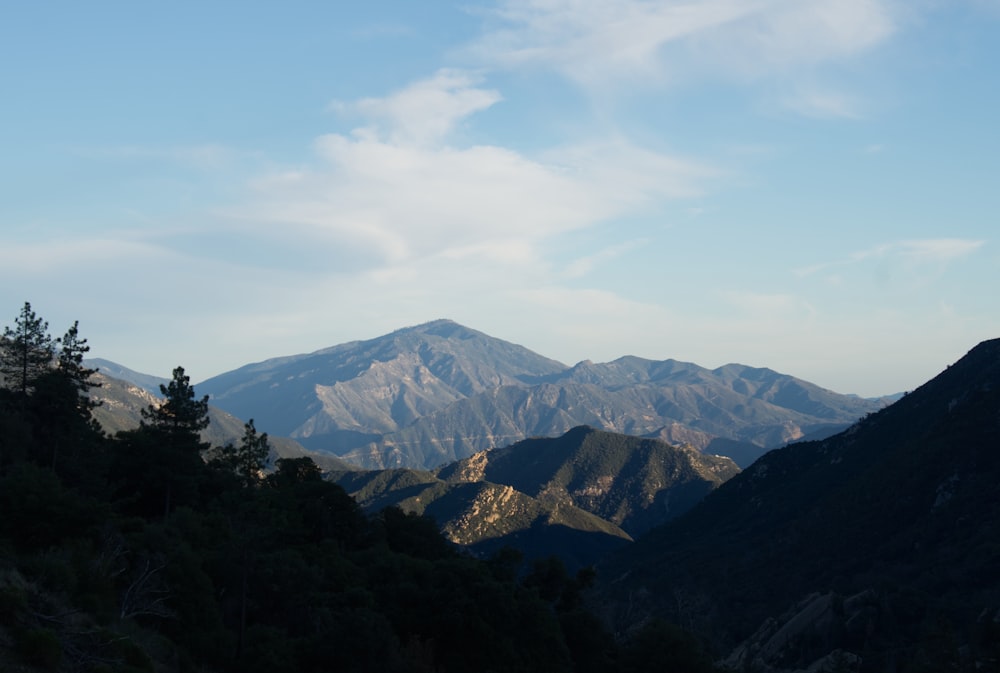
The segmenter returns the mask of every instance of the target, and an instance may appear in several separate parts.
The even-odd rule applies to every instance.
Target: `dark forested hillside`
[[[835,653],[866,671],[923,670],[973,670],[996,666],[1000,652],[1000,504],[996,486],[1000,481],[1000,339],[982,343],[939,376],[886,409],[865,418],[845,432],[822,441],[800,443],[769,453],[711,494],[685,516],[645,537],[602,566],[607,601],[620,625],[639,622],[652,615],[662,615],[711,637],[719,654],[731,653],[729,663],[740,669],[794,670]]]

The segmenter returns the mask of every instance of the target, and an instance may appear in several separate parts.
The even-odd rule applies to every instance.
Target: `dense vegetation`
[[[618,604],[620,618],[657,614],[710,637],[717,652],[724,655],[745,644],[739,666],[803,670],[820,657],[839,649],[860,656],[859,671],[1000,671],[1000,501],[997,497],[1000,461],[1000,340],[985,341],[941,374],[886,409],[865,418],[848,431],[822,441],[797,443],[770,453],[713,492],[686,516],[655,530],[601,565],[602,578],[628,576],[608,589],[607,597],[644,596],[646,600]]]
[[[199,437],[207,419],[207,397],[198,399],[182,367],[161,390],[165,400],[144,410],[141,427],[108,437],[94,421],[88,390],[94,383],[81,361],[88,348],[75,323],[63,338],[52,339],[27,302],[0,347],[0,671],[241,671],[525,671],[566,672],[712,671],[696,640],[667,624],[654,621],[625,641],[614,639],[583,606],[592,571],[570,576],[556,557],[539,561],[522,570],[519,554],[506,549],[485,562],[464,555],[442,537],[432,521],[390,507],[368,516],[308,458],[285,459],[266,467],[268,440],[249,420],[239,444],[212,448]]]

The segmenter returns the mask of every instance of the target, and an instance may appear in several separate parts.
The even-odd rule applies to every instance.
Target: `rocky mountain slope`
[[[84,365],[89,368],[95,370],[100,374],[107,377],[130,384],[135,387],[140,388],[154,395],[159,394],[159,386],[169,383],[170,379],[142,373],[128,368],[120,364],[101,358],[90,358],[84,360]]]
[[[638,438],[579,426],[557,438],[532,438],[501,449],[480,452],[434,471],[397,469],[330,475],[367,509],[375,511],[389,505],[433,517],[451,541],[487,555],[505,545],[521,549],[528,557],[560,556],[571,565],[590,565],[606,552],[691,508],[698,500],[740,471],[731,459],[701,453],[690,447],[676,447],[659,440]]]
[[[93,368],[100,368],[91,380],[101,385],[91,390],[91,398],[101,403],[93,411],[93,415],[104,431],[110,434],[138,427],[142,419],[141,410],[152,404],[158,404],[161,398],[147,389],[144,384],[151,386],[157,385],[155,377],[143,377],[134,383],[111,376],[107,372],[112,371],[136,379],[129,372],[110,362],[105,365],[87,364]],[[268,434],[272,449],[271,460],[309,456],[324,469],[331,470],[353,469],[352,465],[331,454],[308,451],[293,439]],[[211,405],[209,411],[210,424],[202,433],[202,439],[214,446],[222,446],[228,443],[238,444],[244,433],[244,421]]]
[[[982,343],[931,381],[880,412],[869,415],[844,432],[821,441],[798,443],[769,453],[715,491],[684,516],[653,531],[601,565],[602,600],[609,618],[622,630],[659,614],[705,635],[736,670],[792,671],[839,662],[850,670],[976,670],[1000,662],[1000,502],[996,489],[1000,472],[1000,339]]]
[[[408,467],[428,469],[533,436],[557,436],[581,424],[629,435],[653,437],[732,457],[745,466],[766,450],[814,432],[842,428],[882,405],[878,402],[835,393],[772,370],[730,365],[710,370],[688,363],[625,357],[604,365],[585,361],[570,367],[450,321],[439,320],[374,339],[343,344],[309,354],[283,357],[249,365],[198,384],[198,390],[211,395],[212,404],[241,418],[252,418],[273,434],[293,437],[309,449],[332,453],[365,468]]]

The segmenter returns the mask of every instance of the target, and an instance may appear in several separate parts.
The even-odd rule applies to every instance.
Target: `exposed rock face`
[[[766,673],[809,673],[833,670],[857,670],[862,660],[861,656],[836,646],[844,639],[845,632],[853,635],[855,642],[862,643],[866,632],[873,624],[879,613],[878,598],[874,591],[867,590],[846,598],[833,593],[813,594],[805,598],[780,618],[768,618],[755,633],[734,649],[722,663],[729,670],[751,670]],[[808,663],[803,669],[803,661]]]
[[[213,404],[241,418],[255,418],[257,426],[272,434],[294,437],[308,448],[332,453],[365,468],[415,467],[428,470],[488,449],[505,446],[532,436],[556,436],[582,424],[623,434],[660,438],[707,452],[733,456],[744,466],[768,449],[818,428],[847,425],[881,405],[875,402],[836,394],[800,380],[765,369],[731,365],[712,370],[671,360],[657,362],[628,356],[604,365],[584,361],[572,368],[527,350],[444,319],[366,341],[344,344],[312,353],[275,359],[244,367],[201,383],[197,389],[211,396]]]
[[[690,447],[676,447],[657,440],[632,437],[581,426],[557,438],[538,438],[526,440],[508,447],[478,454],[443,468],[439,474],[446,479],[466,479],[473,476],[490,482],[511,484],[520,491],[544,501],[567,503],[594,514],[620,527],[633,537],[687,510],[714,488],[739,472],[738,467],[728,458],[703,454]]]
[[[449,480],[459,482],[463,481],[474,482],[485,480],[486,470],[489,465],[491,456],[489,451],[481,451],[474,454],[468,458],[446,467],[442,469],[448,476]]]
[[[593,563],[601,554],[632,539],[636,535],[685,511],[704,495],[740,470],[727,458],[704,455],[688,447],[674,447],[658,440],[626,436],[579,426],[561,437],[528,439],[503,449],[480,452],[432,472],[402,469],[338,474],[332,477],[369,510],[395,504],[406,511],[433,516],[451,541],[487,553],[505,544],[521,548],[531,557],[555,553],[578,565]]]

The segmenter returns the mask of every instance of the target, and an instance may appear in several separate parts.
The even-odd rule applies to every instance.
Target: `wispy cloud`
[[[830,89],[808,88],[786,97],[782,102],[784,107],[803,116],[821,119],[857,119],[863,116],[862,106],[857,97],[846,93]]]
[[[372,134],[398,143],[413,144],[433,144],[444,139],[453,131],[456,124],[470,115],[488,108],[502,99],[498,91],[478,87],[483,78],[472,73],[451,69],[442,69],[430,78],[416,82],[389,96],[381,98],[367,98],[351,103],[336,101],[329,106],[335,111],[356,113],[368,119],[372,126],[357,130],[358,134]]]
[[[586,86],[598,87],[629,79],[673,79],[693,72],[745,77],[800,68],[851,56],[883,42],[895,29],[889,3],[884,0],[708,0],[698,1],[600,0],[506,0],[493,15],[498,24],[471,48],[475,54],[488,64],[514,68],[548,68],[561,73]]]
[[[918,263],[935,263],[950,262],[976,252],[986,243],[982,240],[975,240],[951,238],[911,240],[901,242],[898,246],[899,254],[903,257]]]
[[[882,244],[853,252],[844,258],[799,268],[794,271],[796,275],[802,277],[839,268],[848,267],[874,260],[897,260],[913,266],[948,264],[976,252],[985,245],[985,240],[951,238],[905,240]]]
[[[565,277],[572,278],[577,278],[585,276],[590,273],[603,262],[608,262],[621,256],[641,245],[644,241],[638,240],[633,240],[610,246],[593,254],[580,257],[572,261],[566,268],[564,272]]]
[[[533,157],[498,145],[464,145],[450,137],[451,129],[500,100],[500,93],[479,87],[475,76],[450,69],[387,96],[338,105],[339,109],[365,116],[362,125],[347,133],[329,134],[316,139],[317,165],[276,172],[255,180],[251,206],[228,210],[227,215],[256,226],[259,235],[272,236],[295,231],[297,239],[314,242],[310,245],[352,251],[351,257],[371,259],[374,265],[398,264],[412,258],[443,254],[452,259],[481,253],[513,261],[533,258],[532,248],[542,239],[642,211],[666,199],[697,195],[716,173],[707,165],[640,147],[619,136],[548,149]]]
[[[792,294],[784,293],[765,293],[740,290],[724,292],[723,298],[732,306],[742,312],[758,316],[789,318],[815,315],[816,311],[808,302]]]

